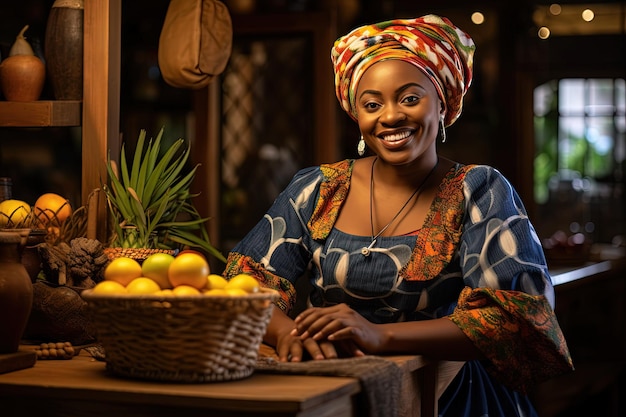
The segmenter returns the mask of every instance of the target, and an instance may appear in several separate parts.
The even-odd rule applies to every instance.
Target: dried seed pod
[[[27,24],[20,32],[16,37],[16,39],[9,51],[9,56],[26,55],[35,56],[34,52],[31,46],[24,36],[24,34],[29,27]]]

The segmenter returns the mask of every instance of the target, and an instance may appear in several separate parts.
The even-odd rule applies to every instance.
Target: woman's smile
[[[400,147],[404,146],[411,141],[414,137],[415,130],[404,130],[399,132],[391,133],[378,134],[377,136],[382,142],[383,146],[389,149],[396,149]]]
[[[412,131],[403,131],[401,132],[393,133],[389,134],[387,133],[379,134],[378,137],[384,141],[389,142],[395,142],[400,141],[409,137],[412,133]]]

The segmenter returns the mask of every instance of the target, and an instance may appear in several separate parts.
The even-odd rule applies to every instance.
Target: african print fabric
[[[312,305],[323,306],[345,303],[375,324],[446,317],[453,321],[483,353],[487,360],[469,362],[466,367],[479,367],[484,376],[506,393],[520,392],[506,398],[526,398],[521,395],[535,383],[573,369],[571,357],[553,311],[554,301],[553,289],[540,242],[517,194],[508,181],[493,167],[474,165],[458,165],[450,170],[442,181],[422,227],[413,235],[380,237],[368,257],[361,255],[361,248],[370,244],[371,237],[350,235],[333,227],[350,186],[353,159],[334,164],[308,168],[299,172],[260,221],[229,255],[225,275],[231,277],[240,272],[252,273],[263,285],[278,290],[282,297],[276,305],[287,313],[294,306],[296,298],[295,284],[298,279],[309,279],[313,288],[309,300]],[[489,401],[499,402],[504,399],[486,397],[484,405],[474,400],[475,407],[487,407]],[[469,380],[449,389],[469,388]],[[449,402],[464,396],[449,394]]]

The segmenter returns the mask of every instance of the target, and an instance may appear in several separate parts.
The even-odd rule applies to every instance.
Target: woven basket
[[[88,303],[97,334],[97,338],[104,348],[107,369],[118,375],[134,378],[163,381],[196,382],[226,381],[246,378],[253,373],[258,355],[258,350],[270,319],[274,301],[278,298],[278,292],[263,288],[260,292],[243,296],[164,296],[128,295],[105,295],[93,294],[91,290],[83,291],[82,296]]]
[[[176,250],[159,249],[137,248],[106,247],[104,251],[110,261],[119,257],[127,257],[136,260],[141,263],[150,255],[156,253],[164,253],[169,254],[174,256],[179,252]]]

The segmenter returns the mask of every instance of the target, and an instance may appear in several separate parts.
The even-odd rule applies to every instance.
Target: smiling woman
[[[464,165],[437,154],[437,139],[462,115],[463,99],[472,81],[474,43],[470,37],[444,17],[428,15],[413,19],[397,19],[359,27],[338,39],[332,48],[336,94],[343,109],[357,123],[370,155],[300,170],[262,218],[230,252],[224,276],[233,280],[241,273],[251,274],[262,285],[281,293],[264,339],[283,362],[391,353],[421,354],[442,359],[467,361],[439,402],[440,415],[537,416],[525,392],[537,382],[572,370],[571,356],[555,315],[552,283],[538,238],[515,189],[499,171],[487,165]],[[308,296],[308,308],[294,316],[291,310],[301,296]],[[310,294],[295,293],[303,278],[313,287]]]

